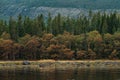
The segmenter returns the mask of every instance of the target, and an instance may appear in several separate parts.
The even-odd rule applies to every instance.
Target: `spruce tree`
[[[10,16],[9,23],[9,32],[12,40],[13,40],[17,41],[18,39],[18,34],[16,25],[16,21],[11,17]]]
[[[22,17],[19,13],[17,24],[17,28],[18,36],[21,37],[25,35],[25,32],[22,19]]]

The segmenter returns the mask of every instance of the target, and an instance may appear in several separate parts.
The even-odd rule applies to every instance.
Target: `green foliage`
[[[3,32],[1,36],[2,39],[7,40],[11,39],[10,34],[6,32]]]
[[[88,39],[87,37],[88,42],[93,42],[91,41],[96,42],[102,42],[102,37],[99,33],[98,31],[92,31],[88,33]]]
[[[104,13],[105,14],[103,14],[99,12],[94,14],[93,15],[92,11],[89,17],[84,16],[84,15],[77,18],[63,17],[59,13],[57,16],[53,17],[49,14],[49,18],[46,20],[44,20],[44,16],[42,14],[37,17],[34,19],[32,19],[28,17],[24,17],[20,15],[19,15],[17,20],[16,20],[11,17],[10,17],[8,25],[5,20],[0,20],[0,59],[5,60],[26,59],[34,60],[45,59],[74,59],[72,58],[79,59],[120,59],[120,31],[119,33],[120,25],[119,27],[120,21],[120,17],[115,12],[108,15]]]
[[[25,35],[25,30],[23,25],[22,16],[20,15],[19,14],[17,24],[17,28],[18,36],[21,37]]]
[[[12,40],[13,40],[17,41],[18,35],[16,24],[16,21],[11,17],[10,16],[9,25],[9,32]]]

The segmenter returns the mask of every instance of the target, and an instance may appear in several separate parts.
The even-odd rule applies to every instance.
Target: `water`
[[[58,70],[50,72],[46,71],[47,72],[43,71],[45,72],[40,71],[24,70],[16,70],[12,71],[8,70],[0,70],[0,80],[120,80],[120,69],[83,69],[79,70]]]

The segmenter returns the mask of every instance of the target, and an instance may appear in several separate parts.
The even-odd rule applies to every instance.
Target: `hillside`
[[[19,14],[26,15],[32,17],[38,16],[37,15],[42,13],[46,15],[46,13],[51,12],[52,15],[55,15],[57,13],[65,14],[66,15],[75,16],[81,13],[81,10],[86,9],[95,9],[93,10],[100,9],[104,9],[102,10],[109,9],[120,9],[120,0],[68,0],[70,1],[66,0],[9,0],[11,1],[7,0],[0,0],[0,18],[7,18],[9,16],[17,16]],[[85,13],[83,10],[82,13]]]
[[[67,7],[76,8],[80,8],[95,9],[117,9],[115,8],[119,9],[120,7],[119,3],[120,5],[120,0],[68,0],[70,1],[66,0],[11,0],[11,2],[7,0],[1,0],[1,4],[3,4],[8,5],[6,4],[10,5],[8,4],[12,5],[10,4],[15,5],[26,5],[28,7],[37,7],[41,6],[52,7]]]

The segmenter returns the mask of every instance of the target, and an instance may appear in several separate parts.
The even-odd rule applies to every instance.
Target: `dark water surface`
[[[0,70],[0,80],[120,80],[120,69],[81,69],[79,70],[59,70],[48,72],[49,71],[45,72],[44,70],[44,72],[40,71],[24,70]]]

